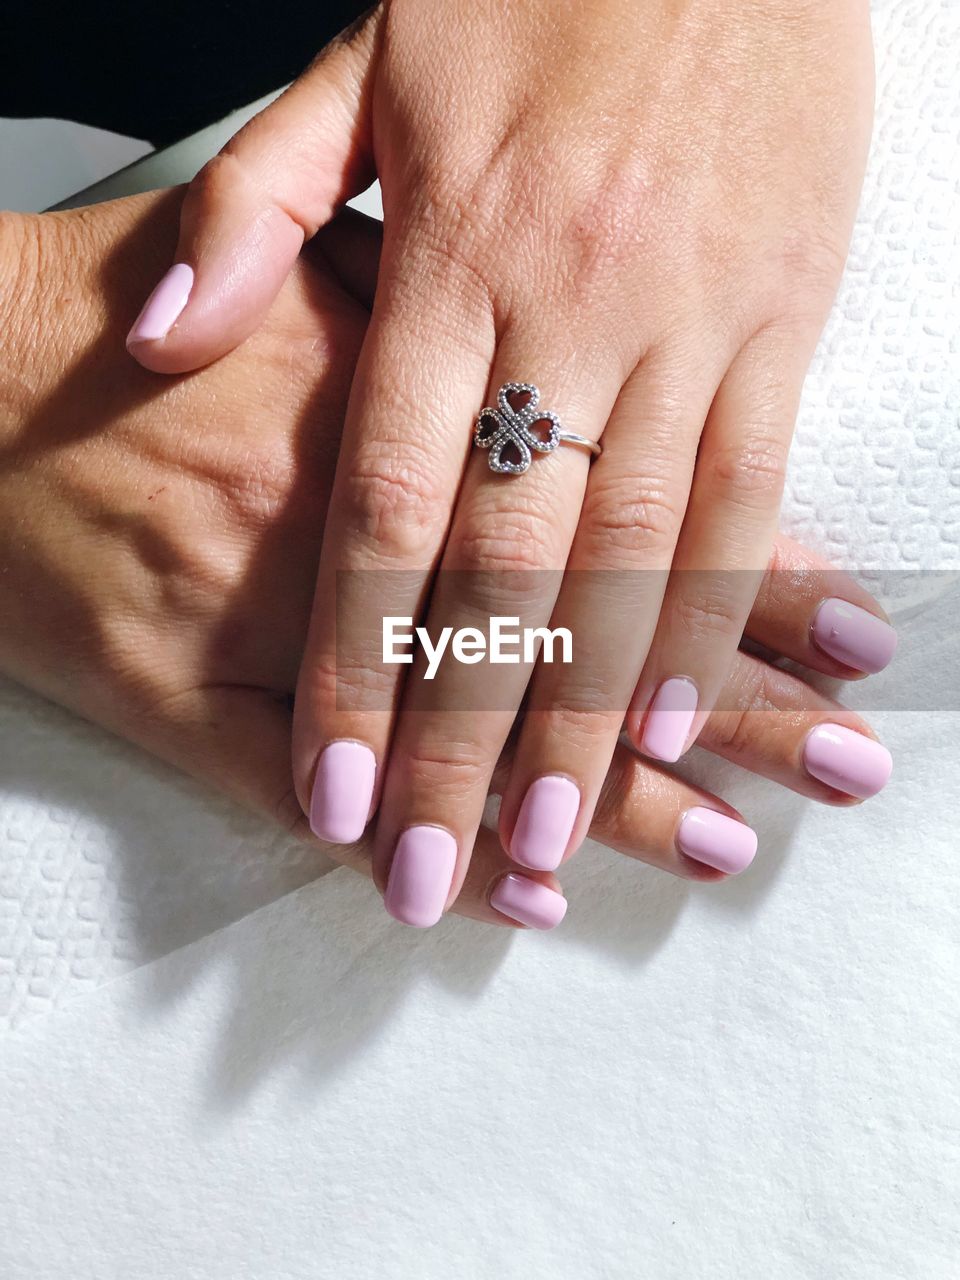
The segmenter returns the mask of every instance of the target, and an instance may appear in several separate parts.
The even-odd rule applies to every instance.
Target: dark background
[[[74,120],[166,146],[294,79],[329,40],[372,5],[354,0],[172,0],[163,4],[137,3],[133,0],[76,0],[72,3],[22,3],[0,0],[0,117],[52,117]]]

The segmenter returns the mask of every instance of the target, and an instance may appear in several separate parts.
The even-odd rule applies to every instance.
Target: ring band
[[[600,444],[576,433],[571,432],[561,431],[559,438],[561,443],[568,443],[580,445],[588,449],[595,455],[599,456],[602,452],[602,448]]]
[[[496,407],[482,408],[475,423],[474,445],[489,450],[489,468],[499,474],[522,474],[530,468],[533,452],[548,453],[557,449],[562,442],[586,447],[596,456],[603,451],[598,443],[576,433],[564,430],[559,418],[553,411],[539,409],[540,391],[533,383],[507,382],[499,388]],[[518,393],[526,394],[530,397],[522,407],[514,408],[509,402],[509,396]],[[540,422],[549,423],[549,429],[545,435],[532,430],[533,425]],[[508,449],[517,455],[517,461],[512,461],[504,455]]]

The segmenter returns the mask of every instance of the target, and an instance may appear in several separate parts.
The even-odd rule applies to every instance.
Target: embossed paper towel
[[[958,717],[889,711],[880,726],[899,746],[897,786],[867,808],[839,814],[789,798],[778,802],[759,873],[705,892],[611,856],[585,855],[571,874],[569,919],[555,935],[509,935],[450,918],[428,934],[396,928],[360,878],[341,871],[0,1040],[0,1273],[12,1280],[188,1280],[448,1280],[453,1277],[581,1280],[950,1280],[957,1275],[960,1129],[957,1094],[956,954],[960,861],[942,813],[960,802],[954,746]]]

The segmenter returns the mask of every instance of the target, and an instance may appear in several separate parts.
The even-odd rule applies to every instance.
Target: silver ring
[[[551,411],[539,409],[540,391],[533,383],[507,382],[499,388],[496,408],[486,406],[479,412],[474,431],[474,445],[490,451],[488,462],[491,470],[500,474],[523,474],[531,466],[532,452],[549,453],[558,448],[562,442],[587,447],[595,456],[603,452],[599,444],[579,434],[564,430],[558,416]],[[528,393],[529,399],[521,408],[514,408],[509,402],[509,396],[518,393]],[[549,429],[544,435],[532,430],[533,423],[549,422]],[[508,447],[518,455],[518,461],[510,461],[503,456]]]

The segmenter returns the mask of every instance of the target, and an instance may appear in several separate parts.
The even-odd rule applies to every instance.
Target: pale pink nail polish
[[[333,843],[352,843],[361,838],[367,823],[373,795],[377,760],[369,747],[355,741],[343,740],[330,743],[319,756],[312,792],[309,817],[311,829],[319,839]]]
[[[836,660],[864,673],[876,673],[884,669],[892,658],[897,646],[897,636],[892,626],[874,615],[842,599],[830,598],[822,603],[816,613],[811,629],[811,636],[817,647]]]
[[[545,776],[534,781],[528,789],[521,806],[510,843],[510,855],[518,863],[536,870],[553,870],[560,864],[567,847],[579,810],[581,798],[579,789],[571,780],[562,776]]]
[[[676,762],[683,753],[698,706],[698,691],[692,680],[684,677],[675,677],[667,680],[660,685],[647,713],[639,748],[649,756],[667,762]]]
[[[677,845],[684,854],[706,865],[731,875],[740,873],[751,863],[756,853],[758,842],[756,833],[747,825],[719,812],[703,806],[697,806],[687,811],[682,818],[677,835]]]
[[[538,930],[548,930],[558,926],[565,916],[568,903],[563,895],[527,877],[517,874],[508,874],[502,878],[489,900],[494,909],[519,923]]]
[[[165,337],[186,306],[194,283],[194,271],[188,264],[178,263],[173,265],[163,277],[148,298],[128,335],[126,344],[128,348],[140,342],[157,340]]]
[[[861,734],[842,726],[826,722],[814,728],[807,737],[803,749],[803,762],[806,769],[812,776],[837,790],[861,799],[871,798],[884,787],[892,772],[892,758],[889,751],[881,744]]]
[[[432,926],[441,918],[451,886],[457,858],[457,844],[452,835],[443,829],[426,825],[410,827],[402,833],[397,843],[390,871],[384,900],[387,911],[397,920],[408,925],[424,928]]]

